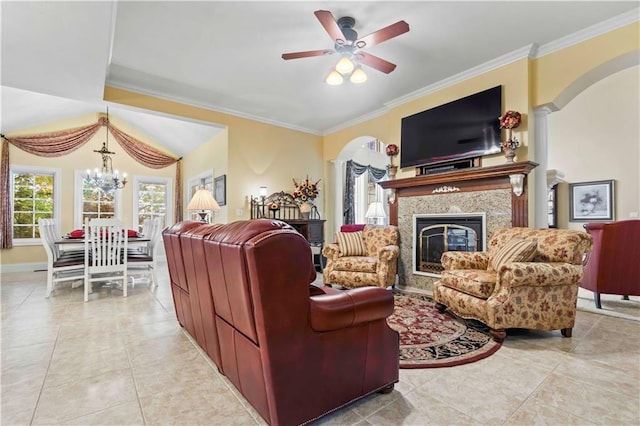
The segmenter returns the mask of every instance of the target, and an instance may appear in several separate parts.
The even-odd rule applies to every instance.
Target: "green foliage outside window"
[[[53,218],[54,213],[53,206],[53,186],[54,178],[53,174],[21,173],[13,173],[13,237],[17,239],[24,238],[39,238],[39,233],[38,220],[41,218]]]
[[[166,208],[167,186],[165,183],[140,183],[138,190],[138,215],[139,231],[142,231],[142,226],[145,220],[149,219],[160,218],[164,219],[166,215]]]

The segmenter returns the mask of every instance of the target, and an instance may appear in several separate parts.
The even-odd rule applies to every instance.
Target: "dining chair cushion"
[[[84,236],[84,230],[82,229],[77,229],[70,232],[69,235],[70,238],[83,238]]]

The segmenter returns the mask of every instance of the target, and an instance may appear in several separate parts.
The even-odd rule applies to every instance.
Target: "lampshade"
[[[216,211],[220,210],[220,207],[210,192],[203,188],[199,188],[193,196],[187,207],[187,211],[208,210]]]
[[[344,56],[337,62],[335,70],[344,75],[352,72],[354,68],[354,64],[353,63],[347,56]]]
[[[343,78],[341,74],[334,70],[329,73],[329,74],[325,80],[327,84],[332,85],[339,85],[343,83]]]
[[[367,79],[367,74],[363,71],[361,67],[357,67],[353,72],[350,77],[350,81],[357,84],[359,83],[363,83],[368,80]]]
[[[259,196],[264,197],[268,196],[267,195],[267,187],[265,186],[260,186],[259,189]]]
[[[366,218],[386,218],[386,214],[383,207],[382,202],[373,202],[369,204],[367,211],[365,215]]]

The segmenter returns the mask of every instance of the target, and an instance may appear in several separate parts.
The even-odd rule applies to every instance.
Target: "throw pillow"
[[[537,248],[537,240],[533,239],[526,240],[524,239],[514,238],[508,242],[494,254],[490,257],[488,269],[490,271],[498,271],[499,267],[505,264],[515,262],[531,262],[535,256]]]
[[[363,231],[357,232],[336,232],[336,239],[341,252],[341,256],[364,256],[366,255],[364,243],[363,238]]]

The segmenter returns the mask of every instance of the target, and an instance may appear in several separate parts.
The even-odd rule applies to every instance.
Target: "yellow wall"
[[[535,84],[532,97],[535,106],[551,104],[574,82],[585,74],[601,65],[627,54],[637,52],[640,44],[640,22],[636,22],[626,26],[542,57],[534,61],[533,76]]]
[[[101,168],[101,156],[93,151],[101,148],[106,138],[106,127],[102,127],[91,140],[77,150],[66,156],[49,158],[37,156],[27,153],[9,144],[10,165],[50,167],[58,168],[62,171],[61,206],[61,232],[65,233],[74,229],[74,179],[76,170],[86,171],[87,168]],[[117,154],[112,156],[114,169],[128,173],[128,180],[132,183],[134,175],[167,177],[175,181],[175,166],[159,169],[151,169],[140,164],[126,154],[110,134],[109,141],[109,149]],[[7,135],[7,137],[44,133],[85,126],[95,123],[101,114],[90,114],[84,116],[21,130]],[[33,246],[16,246],[11,249],[1,251],[1,264],[46,262],[46,253],[40,244]],[[122,191],[122,218],[125,226],[131,227],[133,222],[133,186],[129,183]],[[155,148],[172,155],[160,147],[146,135],[111,116],[109,121],[115,126],[132,136]]]
[[[228,130],[227,195],[227,221],[249,218],[248,196],[257,195],[259,186],[267,186],[269,193],[282,191],[293,192],[292,178],[301,179],[307,176],[314,181],[322,178],[322,137],[244,118],[114,88],[105,88],[105,100],[204,121],[226,126]],[[323,211],[323,200],[327,192],[326,186],[321,182],[319,199],[315,202],[319,210]],[[212,147],[203,149],[213,156],[224,156],[224,152]],[[196,153],[185,156],[185,162],[191,162]],[[201,158],[198,168],[204,167],[206,163]],[[184,175],[187,182],[190,172],[185,171]],[[235,215],[239,209],[243,213],[239,216]]]
[[[190,195],[187,190],[187,186],[190,180],[207,172],[215,172],[214,178],[227,174],[227,185],[229,180],[228,169],[228,129],[225,129],[212,137],[211,140],[201,145],[185,156],[182,163],[183,187],[183,206],[184,214],[182,219],[188,217],[188,213],[186,209]],[[228,215],[228,207],[224,204],[219,212],[215,212],[213,223],[226,223]]]
[[[616,73],[598,82],[580,94],[560,111],[549,114],[549,166],[564,173],[566,182],[558,185],[558,226],[564,228],[582,230],[584,222],[569,222],[569,183],[587,182],[613,179],[615,183],[615,220],[623,220],[632,218],[632,214],[640,212],[640,128],[637,121],[640,116],[639,94],[640,90],[640,65]]]

